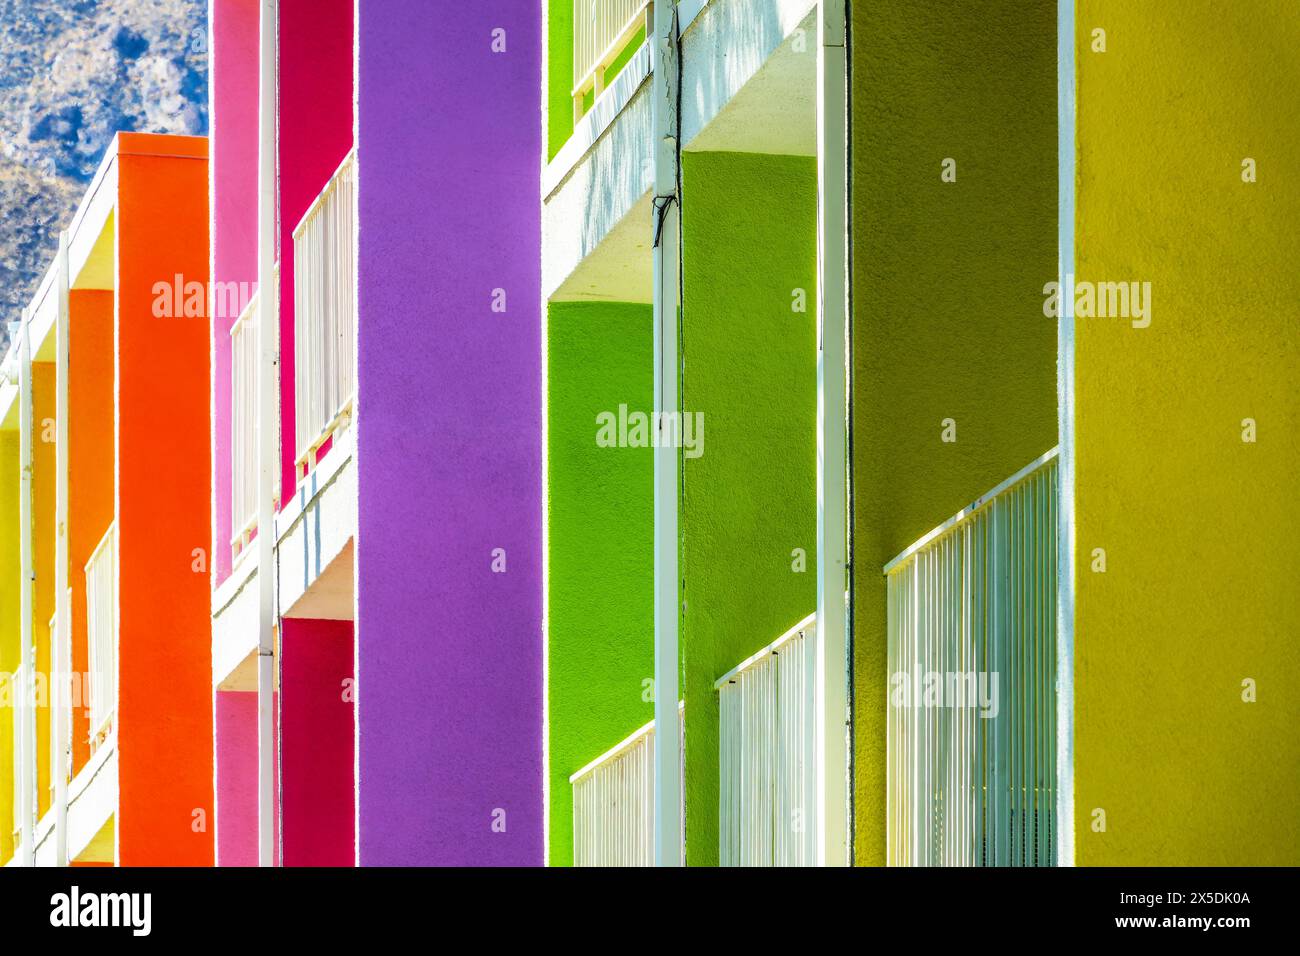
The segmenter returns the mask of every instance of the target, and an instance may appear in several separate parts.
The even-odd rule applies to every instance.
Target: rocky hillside
[[[206,0],[0,0],[0,344],[7,344],[7,327],[30,297],[57,244],[57,233],[69,220],[112,135],[119,130],[199,134],[207,132]]]

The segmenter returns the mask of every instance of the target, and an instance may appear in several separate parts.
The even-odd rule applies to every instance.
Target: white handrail
[[[93,742],[109,729],[115,712],[117,699],[118,585],[118,550],[115,521],[97,545],[85,566],[87,589],[87,617],[90,681],[90,738]]]
[[[231,416],[232,466],[232,542],[237,552],[246,543],[257,522],[256,484],[257,480],[256,453],[257,405],[256,401],[258,341],[256,323],[259,295],[255,292],[231,330],[232,412]]]
[[[355,151],[349,153],[293,231],[295,262],[294,276],[295,330],[295,458],[300,475],[314,467],[316,451],[350,421],[355,385],[356,275],[355,240]]]
[[[649,38],[652,0],[574,0],[573,9],[574,63],[572,96],[575,108],[575,120],[582,116],[582,104],[587,92],[592,91],[598,96],[604,90],[605,70],[622,54],[638,31],[644,26]]]

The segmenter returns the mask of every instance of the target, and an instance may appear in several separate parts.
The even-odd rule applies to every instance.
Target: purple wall
[[[343,685],[353,674],[353,629],[351,621],[283,618],[280,703],[283,860],[286,866],[353,866],[355,861],[354,824],[354,712]]]
[[[492,0],[463,5],[394,0],[361,6],[359,26],[359,159],[358,534],[358,709],[360,857],[361,864],[521,865],[542,863],[540,443],[540,16],[537,4]],[[494,313],[490,306],[494,288],[507,290],[507,313]],[[507,573],[490,570],[495,547],[507,550]],[[507,53],[491,52],[493,29],[505,29]],[[504,811],[505,832],[493,832],[498,811]]]

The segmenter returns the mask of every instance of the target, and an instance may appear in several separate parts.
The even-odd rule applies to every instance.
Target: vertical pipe
[[[1075,865],[1073,684],[1075,579],[1074,498],[1075,454],[1075,353],[1073,297],[1075,194],[1075,0],[1058,0],[1058,276],[1063,304],[1058,329],[1058,463],[1056,656],[1057,712],[1056,755],[1056,812],[1059,866]]]
[[[655,865],[678,866],[682,863],[680,730],[678,725],[679,671],[678,640],[679,612],[679,457],[675,442],[664,442],[665,423],[674,425],[680,414],[678,316],[680,305],[680,220],[678,116],[679,57],[676,4],[659,1],[654,8],[654,98],[652,103],[654,128],[655,238],[653,250],[654,314],[654,405],[658,434],[653,454],[654,488],[655,774]]]
[[[24,310],[21,324],[19,369],[20,381],[20,556],[21,568],[20,591],[21,622],[20,669],[23,675],[19,692],[19,746],[21,750],[18,802],[21,840],[20,863],[26,866],[34,865],[36,766],[35,694],[33,632],[34,595],[33,588],[33,506],[32,491],[33,469],[33,391],[30,334],[31,310]]]
[[[278,301],[275,272],[276,261],[277,179],[277,0],[262,0],[260,9],[258,199],[258,309],[257,442],[258,484],[257,488],[258,648],[257,692],[258,700],[258,866],[275,865],[275,777],[276,737],[273,706],[275,654],[275,563],[274,490],[278,469]]]
[[[69,519],[69,425],[70,287],[67,231],[59,234],[57,266],[58,288],[56,339],[56,512],[55,573],[56,628],[53,635],[51,688],[53,709],[52,733],[55,738],[55,761],[51,769],[55,785],[55,858],[57,866],[65,866],[69,863],[67,833],[69,760],[70,756],[70,705],[71,638],[68,581],[69,559],[68,523]]]
[[[847,387],[847,92],[846,13],[844,0],[820,0],[818,22],[817,71],[819,330],[817,420],[817,648],[814,729],[816,778],[815,828],[817,865],[836,866],[849,864],[848,693],[848,670]]]

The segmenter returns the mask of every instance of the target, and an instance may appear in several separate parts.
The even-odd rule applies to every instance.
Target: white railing
[[[1057,450],[1052,450],[929,533],[887,565],[889,702],[887,710],[887,861],[890,865],[1051,866],[1057,860],[1056,781],[1056,722]]]
[[[583,116],[583,104],[588,91],[597,96],[603,91],[606,71],[626,49],[639,30],[644,26],[646,38],[651,36],[653,3],[649,0],[574,0],[573,15],[574,53],[573,96],[575,121]]]
[[[118,600],[118,548],[115,523],[109,527],[86,564],[88,645],[89,649],[89,682],[90,738],[93,743],[109,732],[116,708],[117,696]]]
[[[300,477],[314,466],[317,449],[346,426],[351,416],[355,377],[356,286],[355,229],[355,154],[350,152],[294,230],[295,372],[296,460]]]
[[[814,614],[804,620],[718,680],[720,719],[719,748],[719,859],[722,866],[811,866],[815,864],[814,686],[816,627]]]
[[[654,721],[651,721],[571,776],[574,830],[574,866],[653,866],[654,859]],[[684,740],[684,721],[679,721]],[[683,798],[683,834],[684,838],[684,802]]]
[[[232,407],[231,411],[232,465],[232,547],[236,555],[248,544],[257,521],[257,379],[259,349],[257,320],[259,296],[254,294],[231,330]]]

